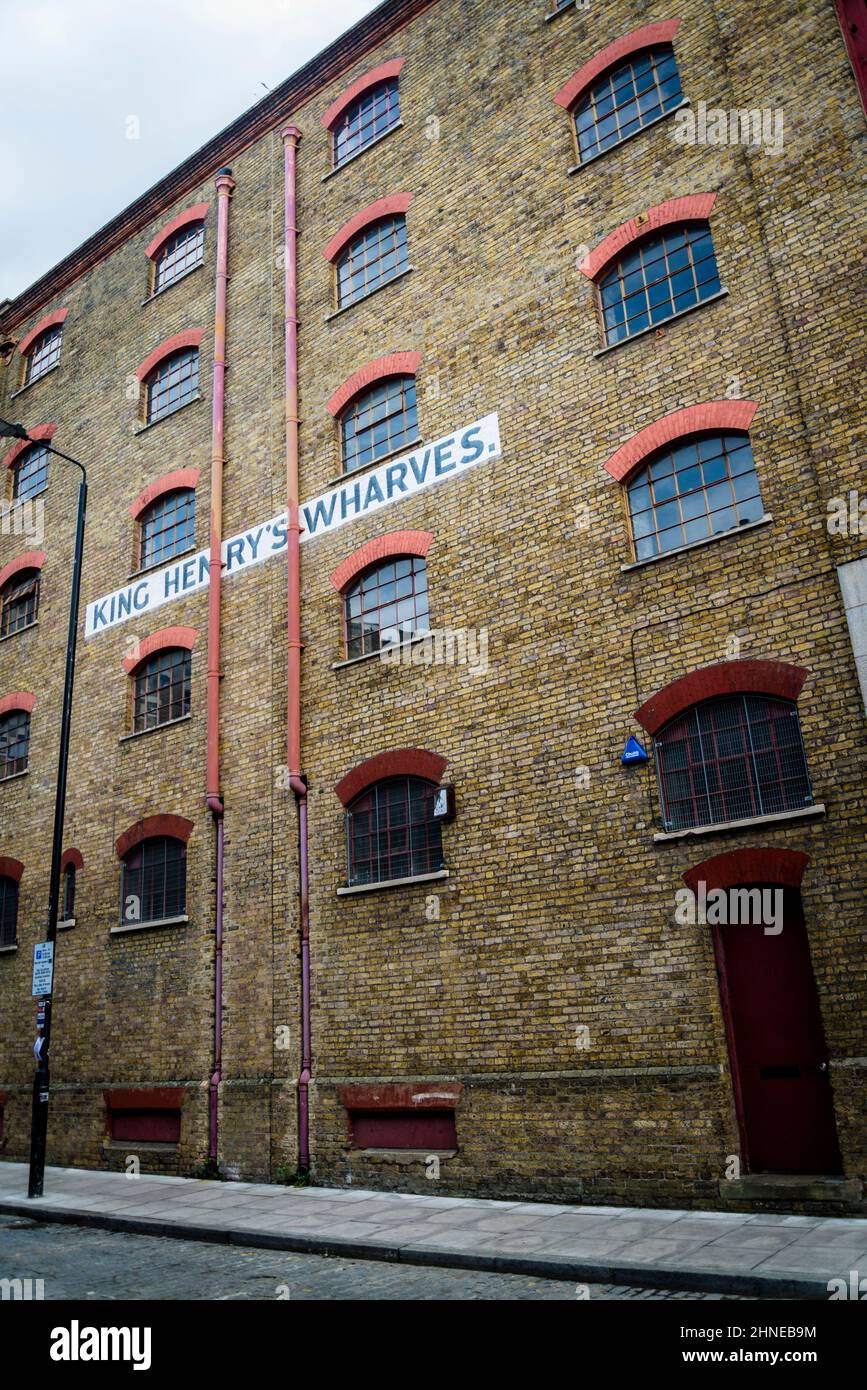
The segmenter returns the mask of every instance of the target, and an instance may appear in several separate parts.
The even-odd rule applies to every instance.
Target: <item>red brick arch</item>
[[[323,249],[324,258],[333,263],[347,244],[362,230],[373,223],[390,216],[405,213],[414,195],[410,192],[390,195],[374,202],[355,214],[340,229],[331,239]]]
[[[384,779],[397,776],[412,776],[439,783],[448,761],[443,756],[425,750],[414,748],[404,748],[383,753],[366,760],[350,771],[333,789],[343,805],[348,805],[369,786]]]
[[[400,375],[416,375],[422,359],[422,354],[418,352],[395,352],[370,362],[347,378],[327,402],[327,409],[332,416],[337,417],[348,403],[363,390],[380,380]]]
[[[21,340],[18,345],[18,350],[21,355],[26,355],[39,336],[48,329],[63,324],[68,314],[68,308],[63,307],[55,310],[44,316]]]
[[[24,553],[4,566],[0,571],[0,591],[2,591],[12,578],[23,571],[36,570],[41,571],[45,558],[45,552],[39,550]]]
[[[149,484],[129,507],[130,514],[136,520],[155,500],[169,492],[184,489],[195,490],[200,476],[200,468],[183,468],[169,473]]]
[[[590,252],[579,265],[579,270],[590,279],[595,281],[611,262],[621,255],[629,245],[644,238],[650,233],[671,226],[696,221],[707,221],[717,198],[715,191],[676,198],[655,206],[621,224]]]
[[[56,423],[51,422],[34,426],[28,430],[29,438],[25,440],[19,440],[6,455],[3,461],[4,467],[11,468],[20,455],[34,443],[44,442],[49,443],[57,428]]]
[[[370,88],[400,75],[405,62],[405,58],[398,58],[385,62],[370,70],[350,84],[328,108],[321,118],[321,125],[327,129],[332,128],[348,105],[364,92]]]
[[[0,698],[0,716],[16,711],[32,712],[36,702],[36,697],[32,693],[18,690]]]
[[[399,530],[377,537],[360,547],[342,561],[329,577],[333,587],[341,593],[363,571],[378,560],[405,555],[425,557],[433,540],[433,533],[419,530]]]
[[[76,848],[72,847],[64,851],[61,860],[61,872],[71,866],[77,871],[82,870],[84,865],[83,857],[80,851]]]
[[[163,359],[185,348],[192,347],[199,348],[203,334],[203,329],[192,329],[178,333],[166,339],[145,358],[136,370],[135,374],[139,381],[143,381]]]
[[[565,109],[570,110],[594,81],[615,64],[635,53],[667,43],[671,43],[682,21],[677,19],[641,27],[619,38],[600,51],[573,74],[555,96],[554,101]]]
[[[115,846],[118,857],[122,859],[136,846],[144,840],[155,837],[168,837],[180,840],[186,844],[194,828],[194,822],[183,817],[171,814],[160,814],[140,819],[116,839]]]
[[[190,627],[175,626],[161,629],[138,642],[131,652],[123,658],[122,663],[126,673],[131,674],[144,660],[160,651],[176,648],[192,651],[198,640],[199,634],[198,630]]]
[[[735,849],[712,857],[686,871],[681,877],[693,893],[698,894],[698,885],[704,882],[707,892],[752,884],[771,884],[800,889],[804,873],[811,857],[805,853],[775,847]]]
[[[0,877],[6,877],[11,879],[17,883],[20,881],[24,871],[24,865],[19,861],[10,857],[0,856]]]
[[[179,213],[161,228],[152,239],[146,249],[145,254],[149,259],[153,259],[167,239],[182,228],[194,222],[204,221],[210,208],[207,202],[194,205]]]
[[[761,659],[757,660],[736,660],[703,667],[680,678],[656,693],[636,711],[634,717],[653,737],[674,718],[701,701],[733,694],[761,694],[794,702],[798,698],[809,673],[807,669],[779,661]]]
[[[607,472],[619,482],[624,482],[656,452],[677,440],[703,432],[749,431],[758,408],[758,402],[724,399],[702,403],[673,412],[641,430],[609,457],[604,466]]]

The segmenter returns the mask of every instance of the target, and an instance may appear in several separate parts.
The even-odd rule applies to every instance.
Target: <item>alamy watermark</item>
[[[710,106],[700,99],[695,110],[685,107],[674,112],[675,128],[671,137],[680,145],[742,146],[763,147],[772,157],[782,153],[784,138],[784,114],[781,108],[723,109]]]
[[[676,891],[675,919],[679,924],[736,925],[762,926],[764,935],[778,935],[782,932],[784,919],[784,890],[780,888],[715,888],[708,892],[706,882],[699,881],[697,895],[687,888]]]
[[[34,541],[37,546],[41,546],[44,540],[45,528],[44,522],[45,510],[45,502],[37,498],[11,501],[0,501],[0,535],[25,536]]]
[[[467,667],[473,676],[485,675],[489,669],[488,652],[488,629],[458,628],[445,627],[422,633],[413,633],[411,637],[383,643],[379,652],[380,659],[385,665],[398,666],[446,665]]]

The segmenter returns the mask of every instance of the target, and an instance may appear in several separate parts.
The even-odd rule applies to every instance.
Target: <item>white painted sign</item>
[[[469,427],[385,463],[355,479],[350,474],[343,483],[300,507],[301,543],[332,532],[361,517],[371,515],[394,502],[417,493],[480,462],[496,459],[501,455],[498,416],[494,412]],[[87,606],[84,637],[89,638],[135,618],[140,618],[166,603],[199,591],[209,584],[209,551],[203,551],[146,576]],[[287,515],[285,511],[266,522],[222,543],[223,577],[231,577],[287,551]]]
[[[53,969],[53,943],[49,942],[38,943],[34,948],[32,983],[32,996],[43,995],[50,995],[52,991]]]

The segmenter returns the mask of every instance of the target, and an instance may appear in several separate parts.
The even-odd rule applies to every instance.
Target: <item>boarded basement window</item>
[[[127,1141],[172,1143],[177,1144],[180,1140],[180,1109],[127,1109],[110,1109],[111,1140]]]
[[[354,1110],[350,1112],[353,1148],[365,1148],[419,1150],[429,1151],[452,1150],[457,1148],[455,1110],[431,1110],[376,1110],[370,1111]]]

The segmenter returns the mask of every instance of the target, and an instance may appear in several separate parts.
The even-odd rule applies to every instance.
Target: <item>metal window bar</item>
[[[8,583],[0,595],[0,637],[7,637],[32,625],[37,620],[40,580],[39,572],[33,572]]]
[[[186,846],[181,842],[164,836],[143,841],[124,860],[121,889],[120,924],[155,921],[182,915],[185,910],[185,886]],[[127,915],[127,906],[133,899],[132,915]]]
[[[615,146],[665,113],[681,104],[683,95],[673,49],[667,46],[636,55],[601,78],[575,109],[574,118],[581,163],[586,162],[599,153]]]
[[[174,412],[193,399],[198,394],[199,370],[199,350],[193,347],[174,354],[160,363],[148,380],[146,414],[146,423],[152,423]]]
[[[180,278],[203,260],[205,231],[203,222],[190,224],[181,229],[166,241],[158,253],[154,265],[154,293],[159,293]]]
[[[14,946],[17,942],[17,925],[19,890],[19,886],[16,880],[8,876],[1,876],[0,881],[0,946]]]
[[[13,776],[26,770],[29,758],[30,716],[26,711],[15,710],[0,719],[0,780]]]
[[[341,429],[342,437],[344,473],[352,472],[393,452],[401,446],[414,442],[418,437],[416,385],[414,377],[398,377],[389,380],[357,396],[343,416]]]
[[[139,527],[139,553],[137,559],[137,568],[148,568],[193,548],[195,541],[195,490],[180,490],[160,497],[143,515]]]
[[[351,886],[392,880],[435,871],[443,867],[440,823],[432,818],[434,787],[418,778],[395,778],[375,785],[353,803],[346,815],[349,882]]]
[[[332,151],[333,167],[337,168],[396,124],[400,118],[399,87],[398,78],[393,78],[364,93],[347,107],[332,135]]]
[[[659,454],[629,482],[627,489],[634,558],[644,560],[760,519],[764,513],[758,477],[748,437],[744,435],[710,435],[678,443]]]
[[[406,640],[414,634],[429,631],[429,607],[425,559],[421,557],[400,557],[366,571],[346,593],[344,599],[344,635],[346,658],[350,659],[379,651],[384,646]]]
[[[190,712],[191,694],[191,652],[183,649],[169,649],[161,652],[146,662],[135,676],[134,731],[139,732],[154,728],[182,717]]]
[[[721,288],[713,243],[709,227],[706,223],[698,223],[649,239],[630,249],[598,283],[597,303],[606,344],[611,345],[657,324],[719,292]]]
[[[13,494],[14,500],[21,501],[38,496],[47,488],[49,472],[49,454],[46,448],[39,443],[24,451],[14,465]]]
[[[36,341],[27,355],[26,361],[25,384],[30,384],[46,374],[60,360],[62,341],[62,325],[56,325],[46,330]]]
[[[398,216],[386,219],[365,230],[351,242],[346,253],[337,264],[337,308],[345,307],[372,292],[395,277],[408,267],[407,231],[405,217]]]

